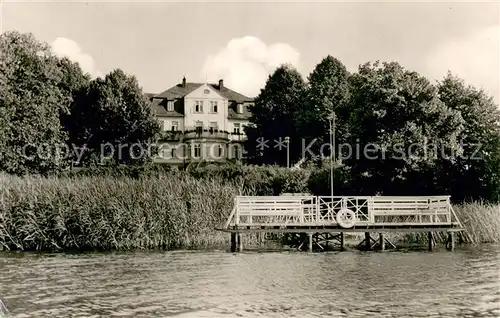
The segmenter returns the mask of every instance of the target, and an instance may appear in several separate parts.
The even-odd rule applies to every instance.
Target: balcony
[[[248,140],[246,134],[242,133],[230,133],[229,138],[230,141],[241,142]]]
[[[160,133],[159,140],[164,142],[170,141],[179,142],[194,139],[210,139],[230,141],[237,142],[242,142],[247,140],[247,136],[243,133],[230,133],[226,131],[215,129],[203,129],[199,128],[197,129],[191,128],[184,131],[163,131]]]
[[[159,139],[162,141],[178,141],[182,140],[183,134],[184,134],[183,131],[161,131]]]
[[[203,129],[199,128],[197,129],[184,131],[184,135],[183,140],[198,139],[202,138],[203,139],[212,139],[225,140],[229,140],[229,133],[226,131],[224,131],[216,129]]]

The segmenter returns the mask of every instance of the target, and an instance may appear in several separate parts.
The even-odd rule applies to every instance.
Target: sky
[[[222,77],[226,86],[251,97],[256,96],[275,67],[283,63],[293,64],[306,78],[323,57],[331,55],[342,61],[351,72],[355,72],[359,65],[371,61],[397,61],[408,69],[416,71],[434,81],[442,79],[448,70],[464,79],[467,83],[482,88],[498,102],[500,95],[500,6],[499,2],[324,2],[281,1],[272,3],[263,1],[241,2],[232,1],[198,2],[66,1],[24,1],[4,0],[1,10],[2,31],[14,30],[33,33],[35,37],[50,44],[57,55],[70,57],[94,77],[101,76],[118,67],[136,76],[145,92],[159,93],[181,82],[183,75],[190,82],[216,82]]]

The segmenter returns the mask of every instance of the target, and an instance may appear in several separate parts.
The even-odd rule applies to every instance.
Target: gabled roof
[[[159,98],[171,100],[182,98],[195,90],[205,84],[202,83],[191,83],[187,82],[185,86],[178,84],[161,93],[153,96],[156,98]],[[252,102],[253,99],[236,92],[224,86],[221,87],[217,84],[207,84],[225,98],[230,101],[234,101],[238,103],[248,102]]]

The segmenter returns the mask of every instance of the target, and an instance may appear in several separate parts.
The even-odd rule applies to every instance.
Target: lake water
[[[73,255],[67,254],[0,253],[0,296],[13,317],[261,317],[500,317],[500,247],[482,247],[449,251],[373,252],[335,252],[310,254],[302,252],[248,252],[233,254],[224,251],[206,252],[151,252],[88,254]]]

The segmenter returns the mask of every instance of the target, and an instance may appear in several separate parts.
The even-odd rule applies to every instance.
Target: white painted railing
[[[281,227],[294,226],[334,226],[339,225],[343,227],[362,226],[374,226],[450,225],[454,222],[460,224],[451,206],[449,196],[407,197],[363,196],[342,197],[316,196],[297,194],[293,195],[271,196],[236,196],[234,208],[226,223],[225,228],[232,226],[258,226],[277,226]],[[347,216],[351,220],[339,219],[340,215]]]

